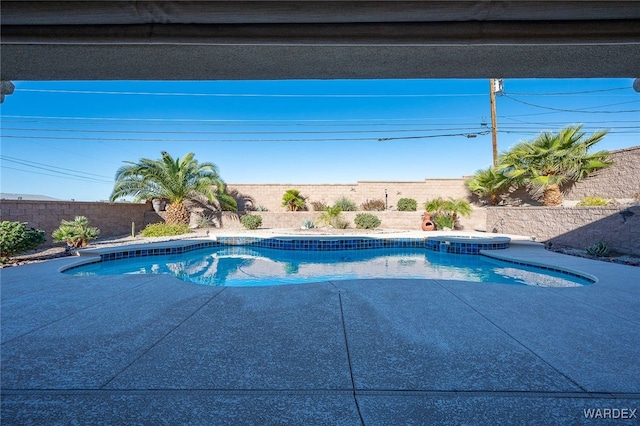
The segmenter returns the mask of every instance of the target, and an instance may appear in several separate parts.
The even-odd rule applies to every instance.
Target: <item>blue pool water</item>
[[[138,257],[88,264],[65,271],[69,275],[161,274],[169,274],[184,281],[198,284],[216,286],[255,286],[295,284],[335,280],[381,278],[413,278],[472,281],[548,287],[573,287],[591,284],[585,279],[564,273],[519,265],[493,259],[484,256],[453,254],[416,248],[388,248],[361,250],[315,251],[285,250],[239,246],[225,246],[197,250],[180,254]]]

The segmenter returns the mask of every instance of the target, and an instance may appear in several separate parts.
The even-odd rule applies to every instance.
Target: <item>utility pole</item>
[[[496,101],[495,97],[496,93],[496,85],[501,83],[501,81],[496,79],[490,78],[490,94],[491,116],[492,145],[493,153],[493,164],[495,168],[498,164],[498,159],[497,136],[496,108]]]

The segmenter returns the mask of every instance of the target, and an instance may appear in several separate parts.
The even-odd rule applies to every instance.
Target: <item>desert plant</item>
[[[89,241],[96,238],[101,231],[95,227],[89,227],[88,219],[84,216],[76,216],[73,221],[62,220],[60,227],[53,231],[52,236],[55,242],[65,242],[73,248],[86,247]]]
[[[513,147],[510,151],[500,156],[498,170],[518,186],[524,186],[542,190],[543,196],[543,205],[548,206],[560,205],[563,201],[561,186],[566,183],[579,181],[612,164],[607,151],[588,153],[589,149],[604,138],[606,131],[595,132],[591,136],[585,137],[585,133],[581,131],[582,126],[572,126],[562,129],[556,134],[549,132],[542,133],[530,142],[522,142]]]
[[[440,214],[438,215],[434,215],[431,219],[433,223],[434,223],[437,230],[454,229],[453,221],[451,216],[447,215]]]
[[[315,225],[313,221],[311,220],[304,220],[302,223],[301,229],[311,229],[315,228]]]
[[[170,203],[166,209],[166,223],[180,223],[187,224],[189,220],[189,214],[183,202],[188,199],[200,199],[205,198],[210,202],[217,200],[222,210],[236,210],[236,202],[233,196],[227,193],[226,186],[220,177],[216,166],[212,163],[198,163],[193,153],[189,153],[182,159],[178,158],[174,159],[169,153],[163,151],[159,160],[141,158],[137,163],[126,161],[126,165],[119,168],[116,174],[116,181],[110,198],[112,202],[121,197],[132,195],[138,200],[157,198],[166,198]]]
[[[481,170],[478,170],[473,177],[465,182],[466,187],[472,192],[476,194],[480,197],[489,197],[491,205],[496,205],[500,202],[498,196],[503,192],[507,190],[511,184],[511,180],[503,173],[494,167]]]
[[[441,229],[445,227],[452,229],[459,227],[458,221],[460,216],[470,216],[472,212],[472,207],[468,202],[462,199],[457,199],[449,198],[447,201],[440,197],[426,202],[424,206],[426,211],[430,213],[432,221],[435,223],[437,228]]]
[[[241,221],[242,225],[247,229],[253,230],[259,228],[262,224],[262,216],[258,215],[247,214],[247,215],[242,216]]]
[[[267,212],[268,210],[269,209],[262,205],[260,205],[255,208],[255,211],[262,212]]]
[[[398,200],[397,205],[398,211],[416,211],[417,209],[417,202],[415,199],[409,198],[402,198]]]
[[[34,249],[39,245],[46,241],[45,231],[31,227],[27,228],[27,222],[18,222],[2,221],[0,224],[0,263],[6,262],[11,256],[25,252]]]
[[[325,211],[328,207],[328,206],[325,202],[319,201],[312,201],[311,204],[313,208],[314,211]]]
[[[381,199],[375,199],[371,200],[367,200],[363,203],[361,205],[361,209],[365,211],[384,211],[385,209],[385,202]]]
[[[341,217],[337,217],[333,222],[333,227],[336,229],[347,229],[349,226],[349,221]]]
[[[610,201],[601,197],[589,196],[585,197],[577,203],[577,206],[606,206],[612,203]]]
[[[609,255],[609,249],[606,243],[602,241],[600,241],[587,248],[585,250],[588,255],[598,257],[605,257]]]
[[[185,224],[168,224],[163,222],[159,222],[161,223],[149,224],[141,231],[141,235],[145,237],[151,237],[172,236],[185,234],[192,232],[189,226]]]
[[[321,222],[328,226],[332,226],[336,227],[336,222],[339,218],[342,212],[341,208],[337,206],[332,206],[334,207],[329,207],[324,211],[320,214],[319,219]]]
[[[343,197],[337,200],[336,200],[333,206],[335,207],[339,207],[343,211],[356,211],[357,207],[355,203],[347,198]]]
[[[299,190],[294,189],[290,189],[285,192],[282,199],[283,199],[282,206],[286,207],[288,211],[297,211],[303,209],[305,206],[305,198],[301,195]]]
[[[197,222],[197,227],[200,228],[207,228],[212,226],[213,224],[212,220],[209,218],[203,216],[199,218]]]
[[[381,222],[379,218],[372,214],[366,213],[358,213],[355,218],[354,221],[356,225],[356,228],[361,229],[374,229],[380,226]]]

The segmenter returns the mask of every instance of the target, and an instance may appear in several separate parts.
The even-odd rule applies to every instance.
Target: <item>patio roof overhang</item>
[[[217,1],[194,2],[164,1],[84,1],[78,2],[2,1],[1,80],[186,80],[265,79],[490,78],[638,77],[640,67],[640,1],[478,1]]]

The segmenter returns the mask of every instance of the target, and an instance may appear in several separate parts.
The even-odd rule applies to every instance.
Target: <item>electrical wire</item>
[[[603,114],[620,113],[625,113],[640,112],[640,110],[609,111],[589,111],[589,109],[594,108],[599,108],[604,107],[621,105],[639,102],[638,100],[631,101],[590,107],[574,110],[556,108],[543,106],[519,100],[508,95],[503,95],[503,97],[507,98],[519,103],[543,109],[563,112],[580,113],[599,113]]]
[[[57,167],[41,163],[33,162],[26,160],[17,159],[14,157],[8,157],[0,154],[0,158],[4,161],[6,161],[33,168],[39,170],[43,170],[49,172],[59,174],[52,176],[67,177],[87,181],[101,183],[112,183],[112,180],[100,179],[92,177],[93,176],[103,177],[107,178],[106,176],[96,175],[96,174]],[[86,174],[91,176],[83,176],[74,173]],[[75,172],[73,173],[68,173],[68,171]],[[5,168],[11,168],[10,166]]]

